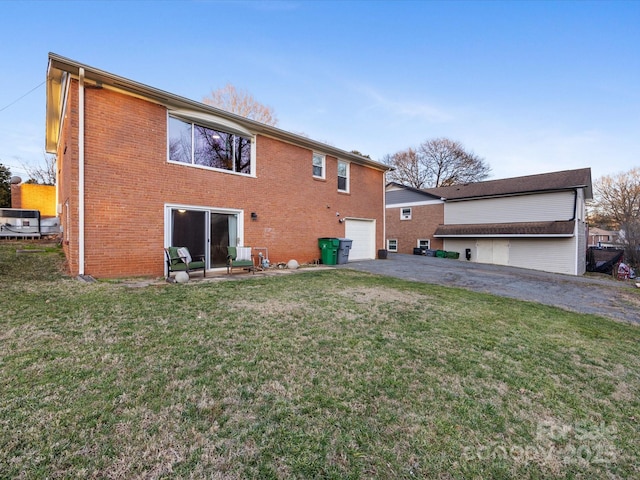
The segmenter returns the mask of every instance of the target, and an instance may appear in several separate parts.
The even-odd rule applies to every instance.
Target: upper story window
[[[349,163],[339,160],[337,169],[338,187],[338,191],[349,192]]]
[[[401,220],[411,220],[412,216],[412,209],[410,208],[401,208]]]
[[[169,117],[169,160],[182,163],[201,166],[247,174],[251,174],[252,158],[251,138],[236,134],[186,121],[173,117]]]
[[[325,179],[325,156],[317,153],[313,153],[313,177]]]

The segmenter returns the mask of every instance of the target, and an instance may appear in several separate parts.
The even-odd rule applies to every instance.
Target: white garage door
[[[501,265],[509,265],[509,247],[510,245],[509,240],[501,239],[478,239],[476,243],[477,249],[477,257],[476,261],[480,263],[485,263]]]
[[[375,220],[361,220],[347,219],[345,222],[345,237],[353,241],[349,256],[349,260],[375,259]]]

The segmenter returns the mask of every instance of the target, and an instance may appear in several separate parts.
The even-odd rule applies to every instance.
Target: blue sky
[[[0,1],[0,57],[4,69],[0,79],[0,163],[9,166],[14,174],[24,175],[22,164],[35,165],[44,161],[45,81],[48,51],[196,101],[228,82],[253,94],[257,100],[274,108],[281,128],[348,150],[358,150],[376,159],[436,137],[450,137],[489,162],[493,179],[591,166],[593,179],[640,166],[640,1],[433,2],[405,1],[161,1],[121,1],[22,2]]]

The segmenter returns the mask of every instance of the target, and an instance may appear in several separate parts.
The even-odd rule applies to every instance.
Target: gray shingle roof
[[[570,236],[574,234],[575,221],[547,221],[545,222],[526,222],[504,223],[470,224],[439,225],[434,235],[437,237],[452,236],[492,236],[496,235],[505,236]]]
[[[585,188],[585,194],[587,198],[592,198],[591,187],[591,168],[581,168],[583,169],[570,170],[518,177],[465,184],[434,188],[423,189],[426,192],[450,200],[455,200],[532,193],[544,191],[552,191],[572,189],[581,187]]]

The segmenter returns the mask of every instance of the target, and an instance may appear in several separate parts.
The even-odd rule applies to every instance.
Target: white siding
[[[507,240],[501,239],[468,239],[444,239],[444,247],[445,251],[456,251],[460,253],[460,261],[465,261],[465,248],[471,248],[471,261],[481,263],[505,264],[511,266],[536,270],[575,275],[576,263],[581,257],[576,258],[576,238],[555,238],[523,239],[511,238]],[[498,243],[497,256],[495,242],[502,242],[502,244]],[[509,259],[505,262],[505,252]],[[578,270],[578,274],[585,273]]]
[[[465,238],[463,239],[444,239],[443,245],[443,249],[447,251],[451,251],[458,252],[460,255],[459,259],[462,260],[467,261],[465,255],[467,248],[471,250],[471,261],[478,261],[477,250],[477,240],[473,238]]]
[[[575,196],[574,191],[495,198],[444,203],[444,224],[451,224],[509,223],[514,222],[524,222],[570,220],[574,214]]]
[[[513,266],[558,273],[575,275],[576,267],[576,238],[563,238],[561,239],[512,239],[510,253],[510,265]]]

